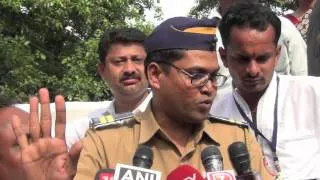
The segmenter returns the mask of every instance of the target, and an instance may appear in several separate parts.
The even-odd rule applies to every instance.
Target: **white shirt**
[[[69,149],[70,149],[72,145],[80,140],[84,137],[86,132],[89,128],[89,124],[91,119],[96,118],[98,118],[106,114],[115,114],[115,112],[114,99],[113,101],[109,101],[109,102],[105,108],[101,108],[89,113],[88,116],[81,119],[75,120],[70,123],[69,122],[66,126],[66,141],[68,148]],[[133,113],[144,112],[146,108],[152,97],[152,92],[150,91],[146,98],[143,101],[137,108],[132,111]]]
[[[307,49],[306,43],[305,42],[300,33],[292,23],[291,21],[284,17],[279,16],[279,18],[281,22],[281,31],[280,40],[279,38],[278,44],[281,48],[280,56],[277,64],[275,70],[278,74],[289,75],[308,75]]]
[[[223,48],[222,38],[219,30],[217,28],[216,32],[216,36],[218,40],[216,44],[216,46],[217,58],[220,69],[219,68],[219,73],[226,76],[227,78],[227,79],[224,85],[219,87],[218,88],[216,98],[215,96],[213,104],[226,94],[232,92],[233,87],[232,86],[232,77],[231,77],[228,69],[224,66],[219,52],[219,48]]]
[[[278,109],[278,127],[276,153],[279,159],[281,171],[281,176],[290,179],[307,179],[320,178],[320,148],[320,78],[308,76],[289,76],[279,75]],[[271,140],[274,124],[274,109],[276,100],[277,86],[276,73],[274,73],[273,78],[268,88],[259,101],[257,109],[257,127],[267,139]],[[225,117],[244,122],[244,118],[241,115],[235,103],[235,98],[238,103],[246,115],[252,122],[250,108],[236,90],[232,93],[229,93],[213,106],[210,113],[219,116]],[[269,163],[273,163],[271,150],[264,139],[259,136],[258,140],[263,149],[265,156]]]

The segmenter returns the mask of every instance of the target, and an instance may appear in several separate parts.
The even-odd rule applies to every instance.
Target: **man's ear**
[[[154,62],[152,62],[148,65],[147,70],[147,76],[149,83],[150,87],[153,88],[157,89],[160,88],[160,79],[163,72],[160,66],[158,66],[160,65]]]
[[[219,50],[219,54],[223,63],[224,66],[228,68],[228,65],[226,57],[226,50],[224,48],[220,47]]]
[[[105,80],[104,77],[105,63],[99,62],[97,65],[97,71],[99,74],[102,80]]]
[[[280,57],[281,50],[281,46],[278,46],[276,50],[275,64],[275,66],[276,66]]]

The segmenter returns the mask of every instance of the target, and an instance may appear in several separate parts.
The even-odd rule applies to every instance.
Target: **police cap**
[[[175,17],[167,20],[163,22],[155,28],[153,32],[149,35],[145,41],[145,46],[147,53],[149,53],[160,50],[177,49],[199,50],[203,50],[214,51],[216,42],[217,40],[216,35],[217,19],[197,19],[189,17]]]

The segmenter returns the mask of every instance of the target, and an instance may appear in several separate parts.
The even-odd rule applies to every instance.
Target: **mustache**
[[[134,74],[130,74],[126,73],[122,75],[120,79],[120,81],[124,81],[130,79],[139,79],[142,77],[140,75],[135,73]]]

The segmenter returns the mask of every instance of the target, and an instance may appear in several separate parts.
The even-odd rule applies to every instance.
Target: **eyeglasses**
[[[163,63],[172,67],[181,72],[190,78],[191,82],[191,85],[194,87],[202,87],[210,80],[218,87],[223,86],[225,83],[227,79],[227,77],[221,74],[217,73],[197,73],[191,74],[186,71],[187,70],[182,69],[171,63],[164,61],[157,61],[157,63]]]

